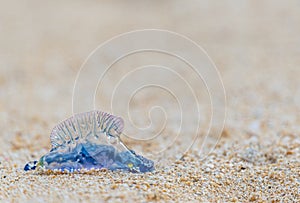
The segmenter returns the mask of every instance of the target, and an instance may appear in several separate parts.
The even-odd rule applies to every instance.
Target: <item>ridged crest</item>
[[[118,136],[122,133],[124,125],[123,119],[107,113],[99,111],[92,111],[84,113],[77,114],[69,118],[55,126],[52,131],[50,137],[52,149],[55,149],[72,143],[76,143],[85,139],[89,136],[94,136],[97,138],[102,132],[108,136]]]

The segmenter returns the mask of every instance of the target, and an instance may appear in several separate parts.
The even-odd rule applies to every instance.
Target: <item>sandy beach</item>
[[[0,202],[300,202],[300,79],[300,1],[231,1],[227,2],[211,1],[167,1],[159,2],[127,1],[91,1],[87,2],[75,1],[57,1],[41,2],[32,0],[27,2],[1,1],[0,14],[0,174]],[[125,115],[125,132],[136,137],[121,137],[126,144],[138,153],[147,155],[162,150],[159,160],[165,159],[169,163],[156,161],[156,170],[148,173],[131,173],[119,171],[98,170],[85,173],[57,173],[30,171],[26,173],[23,169],[28,161],[37,160],[51,149],[50,134],[53,127],[72,115],[72,98],[74,85],[79,69],[91,52],[101,43],[123,33],[147,28],[169,30],[186,36],[204,48],[217,67],[226,91],[226,115],[225,124],[220,137],[212,131],[207,138],[215,145],[205,144],[203,152],[201,146],[210,116],[208,94],[202,92],[203,84],[194,81],[194,75],[183,68],[179,75],[190,81],[200,100],[196,103],[201,110],[201,128],[198,133],[192,127],[196,119],[190,115],[197,110],[193,109],[192,97],[187,96],[187,90],[180,83],[174,82],[173,76],[167,77],[163,71],[157,73],[147,72],[119,84],[122,77],[131,71],[130,67],[155,63],[151,60],[157,57],[165,62],[167,58],[159,58],[157,53],[134,60],[129,56],[115,65],[111,73],[107,75],[106,88],[96,96],[96,108],[111,113],[110,104],[117,115],[123,116],[130,111],[132,116],[132,123]],[[133,95],[135,82],[140,81],[138,88],[142,86],[142,82],[153,79],[174,88],[176,98],[182,99],[183,112],[187,113],[188,117],[180,117],[179,108],[172,95],[153,87],[136,93],[136,99],[126,106],[128,101],[123,98],[129,95]],[[110,97],[116,84],[124,88],[115,94],[115,100],[111,102]],[[195,134],[200,138],[187,153],[183,153],[193,141]],[[151,126],[148,131],[135,131],[134,126],[146,127]],[[166,110],[167,119],[159,108],[152,110],[152,106],[161,106]],[[164,120],[168,121],[162,133],[158,133]],[[147,141],[141,138],[149,138],[151,134],[161,135]],[[203,158],[205,149],[214,150]],[[180,63],[175,62],[168,67],[180,67]],[[179,118],[183,118],[182,128],[178,128],[180,123]],[[89,81],[85,81],[86,89],[87,93]],[[170,140],[177,139],[169,146]]]

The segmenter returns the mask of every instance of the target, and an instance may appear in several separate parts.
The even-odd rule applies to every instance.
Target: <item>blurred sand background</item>
[[[95,202],[109,201],[113,202],[136,201],[140,202],[155,201],[272,201],[300,202],[300,122],[299,115],[300,91],[299,87],[300,63],[300,1],[289,1],[159,1],[56,1],[0,1],[0,144],[0,201],[7,202],[52,202],[63,201],[82,202],[86,201]],[[218,67],[225,86],[227,98],[227,118],[222,138],[214,151],[207,159],[199,161],[196,147],[183,159],[149,174],[130,174],[114,172],[100,172],[96,174],[50,175],[38,175],[34,173],[24,173],[23,168],[27,161],[37,159],[50,149],[49,133],[55,124],[72,115],[72,92],[75,79],[80,66],[89,54],[101,43],[119,34],[133,30],[147,28],[164,29],[180,33],[192,39],[205,49]],[[133,142],[128,144],[137,150],[139,143]]]

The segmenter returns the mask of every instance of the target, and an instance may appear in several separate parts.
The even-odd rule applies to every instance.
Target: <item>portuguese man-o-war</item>
[[[26,164],[24,168],[25,171],[39,169],[55,171],[64,171],[71,172],[83,170],[100,169],[105,168],[112,171],[119,170],[138,173],[142,172],[150,172],[154,170],[154,162],[138,154],[131,150],[121,141],[120,136],[123,130],[124,124],[123,119],[101,111],[93,111],[91,112],[77,114],[54,127],[51,133],[50,137],[52,148],[50,152],[41,157],[38,161],[32,161]]]

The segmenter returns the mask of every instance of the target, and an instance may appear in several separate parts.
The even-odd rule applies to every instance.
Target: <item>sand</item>
[[[182,202],[300,202],[300,125],[299,114],[300,93],[299,89],[300,61],[300,4],[296,1],[276,2],[272,1],[246,2],[234,1],[228,3],[196,1],[196,2],[166,1],[162,3],[122,2],[52,2],[43,3],[35,1],[23,2],[3,2],[0,11],[0,145],[0,202],[163,202],[167,201]],[[222,135],[212,153],[202,160],[198,143],[181,159],[173,160],[181,157],[179,150],[181,144],[191,143],[191,133],[188,127],[183,129],[178,142],[175,142],[164,157],[171,160],[168,164],[158,164],[154,172],[141,174],[102,170],[85,173],[66,174],[41,173],[36,171],[26,172],[22,169],[28,161],[36,160],[51,149],[49,136],[52,128],[58,123],[72,115],[72,92],[75,79],[80,66],[92,50],[104,41],[124,32],[145,28],[158,28],[170,30],[186,35],[205,48],[218,67],[226,90],[227,104],[227,116]],[[155,142],[148,143],[124,138],[125,143],[138,152],[152,152],[168,143],[168,138],[175,136],[176,121],[174,126],[166,129],[167,139],[162,137]],[[150,93],[140,97],[132,106],[133,110],[147,109],[157,97]],[[149,125],[147,117],[136,116],[138,125]],[[123,75],[124,71],[116,71],[112,78]],[[122,109],[122,99],[116,103],[116,109]],[[171,121],[177,114],[175,110],[169,112]],[[109,111],[106,105],[97,105],[99,109]],[[100,101],[109,100],[105,95],[99,96]],[[206,109],[205,103],[200,103],[201,108]],[[185,109],[189,112],[195,109]],[[212,132],[211,139],[215,138]],[[199,135],[203,135],[204,129]]]

